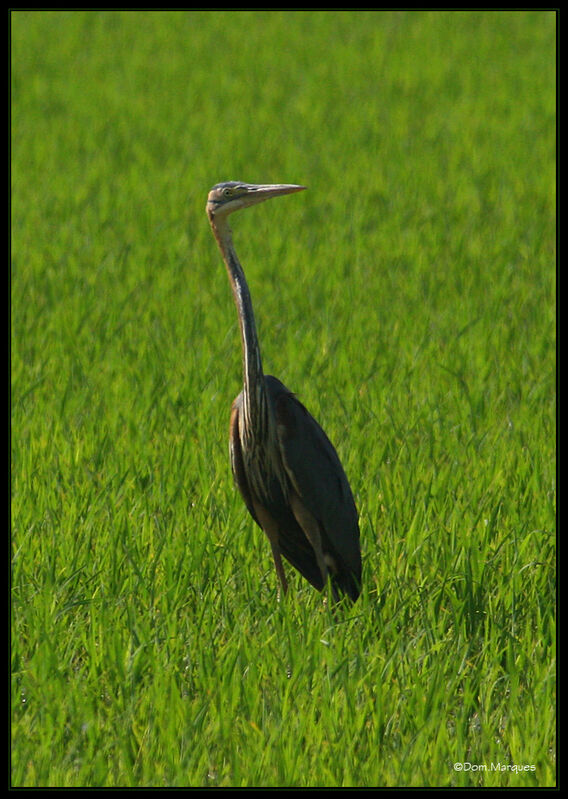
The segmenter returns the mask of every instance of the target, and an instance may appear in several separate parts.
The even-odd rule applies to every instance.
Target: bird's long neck
[[[242,345],[244,412],[249,430],[257,423],[265,429],[267,421],[267,408],[264,377],[259,343],[250,293],[243,269],[235,251],[229,226],[226,220],[218,221],[210,218],[211,225],[223,257],[231,285],[239,321]]]

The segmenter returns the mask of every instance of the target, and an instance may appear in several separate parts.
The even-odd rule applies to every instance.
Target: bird
[[[232,213],[273,198],[301,191],[307,187],[294,184],[254,184],[234,181],[215,184],[208,194],[206,210],[210,225],[225,264],[238,316],[242,347],[243,388],[231,405],[229,432],[229,450],[232,475],[249,513],[268,538],[281,590],[285,595],[288,587],[282,556],[318,591],[324,591],[329,579],[334,604],[345,595],[354,601],[360,596],[362,568],[358,514],[350,485],[335,449],[319,424],[290,390],[276,377],[264,374],[251,296],[244,272],[236,253],[228,220]]]

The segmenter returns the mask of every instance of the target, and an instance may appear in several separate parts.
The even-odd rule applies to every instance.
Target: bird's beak
[[[293,184],[249,184],[247,193],[241,196],[242,203],[242,207],[247,207],[251,205],[256,204],[268,199],[304,190],[305,186]]]

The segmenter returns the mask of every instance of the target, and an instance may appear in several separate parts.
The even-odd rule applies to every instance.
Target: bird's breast
[[[287,501],[288,491],[288,485],[287,478],[280,454],[279,447],[274,426],[269,423],[263,431],[251,431],[243,421],[239,425],[239,434],[243,461],[249,485],[251,490],[261,503],[267,507]]]

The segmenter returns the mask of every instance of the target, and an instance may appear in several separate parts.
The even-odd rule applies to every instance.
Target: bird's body
[[[266,534],[271,544],[275,565],[283,590],[287,591],[287,583],[281,558],[282,554],[318,591],[323,589],[329,576],[334,597],[338,598],[340,590],[355,600],[359,595],[361,579],[361,561],[357,512],[348,480],[333,446],[320,426],[293,394],[275,377],[264,375],[250,295],[244,274],[235,252],[227,217],[231,212],[271,197],[302,190],[300,186],[281,184],[267,186],[230,182],[214,186],[208,197],[207,210],[210,223],[226,265],[238,313],[243,347],[243,389],[232,404],[230,427],[230,458],[234,479],[253,518]]]

